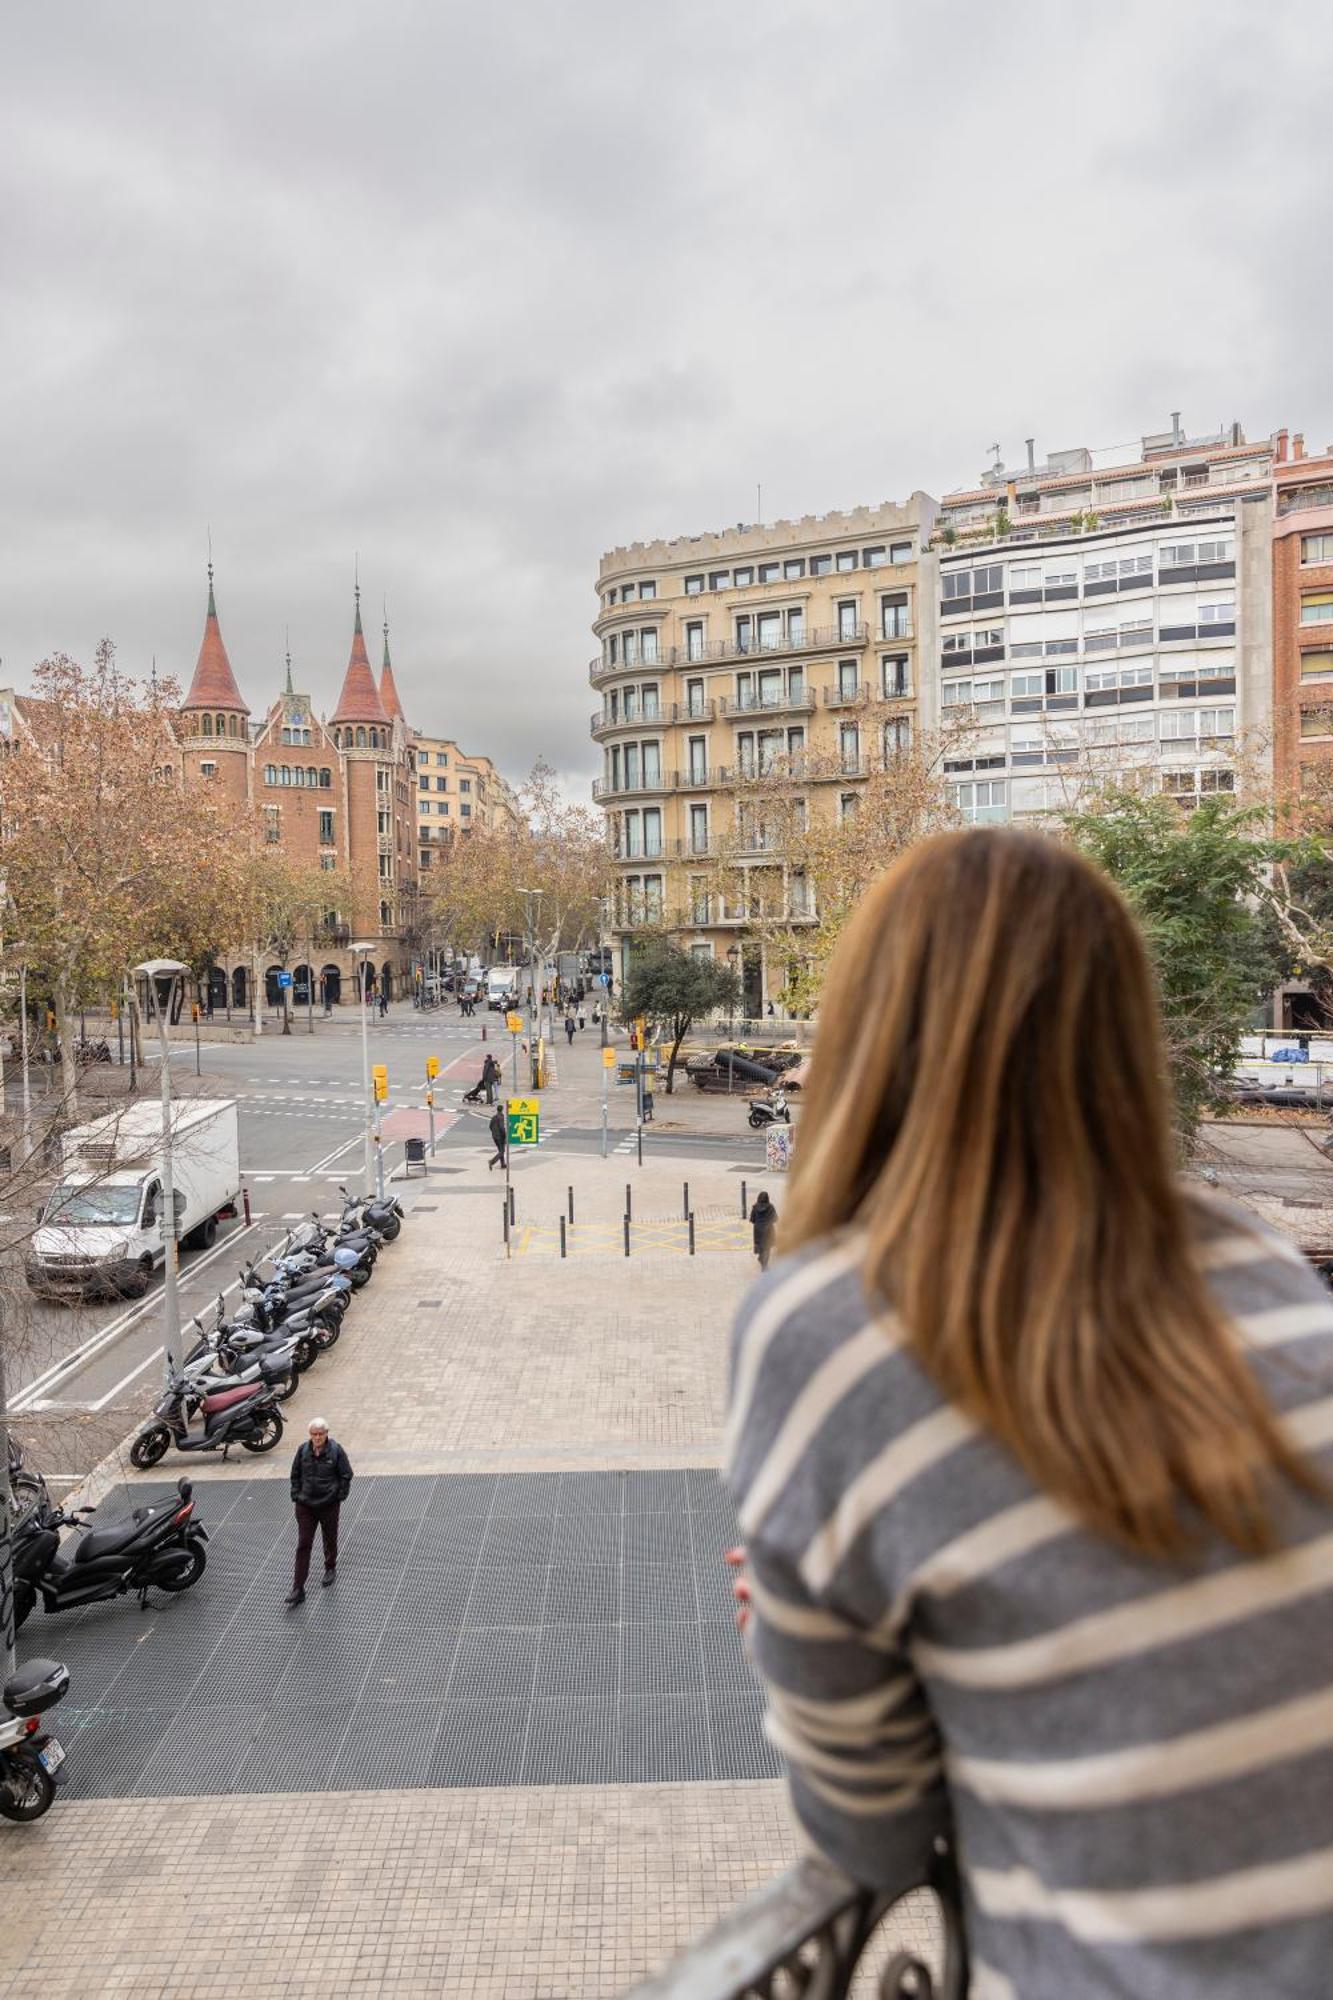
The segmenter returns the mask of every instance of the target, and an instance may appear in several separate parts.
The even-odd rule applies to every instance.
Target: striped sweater
[[[1242,2000],[1333,1995],[1333,1503],[1284,1496],[1285,1550],[1258,1562],[1216,1545],[1185,1564],[1150,1563],[1096,1538],[1036,1488],[1009,1454],[942,1399],[905,1346],[892,1311],[865,1298],[853,1237],[782,1259],[747,1295],[735,1332],[726,1465],[750,1558],[753,1654],[768,1691],[768,1732],[787,1762],[795,1811],[815,1844],[857,1880],[887,1888],[915,1881],[933,1836],[948,1831],[958,1845],[977,2000]],[[1333,1475],[1333,1300],[1293,1251],[1230,1206],[1212,1200],[1200,1213],[1201,1258],[1220,1304],[1240,1330],[1265,1389],[1307,1451]]]

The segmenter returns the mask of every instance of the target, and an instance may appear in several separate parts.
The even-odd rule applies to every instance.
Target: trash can
[[[428,1171],[426,1156],[426,1140],[416,1137],[405,1140],[405,1178],[418,1168],[424,1176]]]

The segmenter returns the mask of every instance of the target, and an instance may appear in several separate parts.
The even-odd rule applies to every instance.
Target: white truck
[[[163,1227],[163,1115],[160,1103],[137,1103],[63,1135],[60,1180],[41,1209],[26,1259],[25,1276],[31,1288],[45,1295],[110,1292],[142,1297],[165,1254]],[[235,1100],[195,1100],[174,1104],[171,1115],[172,1169],[178,1241],[183,1248],[207,1248],[214,1242],[219,1221],[235,1215],[240,1194],[238,1112]]]
[[[519,968],[507,965],[492,966],[485,975],[485,994],[487,1009],[493,1011],[502,1011],[516,1003],[518,992]]]

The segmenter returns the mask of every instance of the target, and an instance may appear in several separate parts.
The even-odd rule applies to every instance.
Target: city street
[[[294,1016],[290,1037],[268,1020],[261,1038],[246,1044],[202,1040],[197,1062],[193,1042],[172,1047],[173,1088],[181,1095],[234,1096],[238,1103],[243,1184],[250,1197],[250,1214],[224,1226],[212,1251],[182,1254],[180,1269],[181,1316],[210,1315],[217,1296],[234,1297],[241,1264],[266,1255],[304,1216],[338,1212],[341,1184],[359,1193],[364,1183],[366,1122],[360,1020],[350,1011],[309,1031],[303,1016]],[[60,1436],[59,1462],[44,1449],[54,1484],[72,1484],[128,1428],[156,1386],[163,1352],[161,1277],[142,1302],[30,1303],[10,1402],[19,1419],[47,1419]],[[425,1061],[436,1055],[434,1173],[457,1175],[466,1159],[490,1150],[487,1106],[462,1104],[489,1050],[502,1062],[505,1092],[512,1090],[513,1045],[498,1014],[479,1014],[465,1021],[452,1006],[423,1015],[405,1007],[368,1025],[369,1061],[389,1069],[389,1097],[382,1109],[386,1169],[406,1206],[430,1185],[430,1177],[402,1179],[404,1125],[425,1137]],[[744,1096],[705,1103],[679,1077],[676,1098],[657,1097],[657,1120],[643,1131],[643,1155],[753,1172],[763,1165],[763,1136],[747,1129]],[[586,1028],[571,1052],[558,1033],[552,1085],[543,1099],[542,1154],[597,1159],[602,1152],[600,1047],[596,1030]],[[633,1089],[608,1088],[607,1153],[637,1165]],[[512,1165],[519,1181],[529,1163],[519,1154]],[[686,1115],[705,1129],[682,1129]]]

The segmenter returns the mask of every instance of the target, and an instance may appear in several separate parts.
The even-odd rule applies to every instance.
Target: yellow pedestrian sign
[[[611,1046],[602,1049],[602,1062],[604,1069],[611,1070],[616,1067],[618,1058],[617,1050]]]
[[[428,1055],[425,1062],[426,1075],[429,1080],[433,1080],[438,1076],[440,1066],[438,1056]]]
[[[388,1093],[388,1071],[386,1065],[375,1065],[372,1070],[373,1091],[375,1102],[380,1103],[387,1101]]]
[[[506,1104],[508,1141],[510,1145],[537,1145],[539,1141],[540,1100],[535,1097],[511,1097]]]
[[[506,1014],[506,1026],[511,1035],[517,1036],[523,1032],[525,1025],[524,1017],[521,1013],[512,1011]]]

